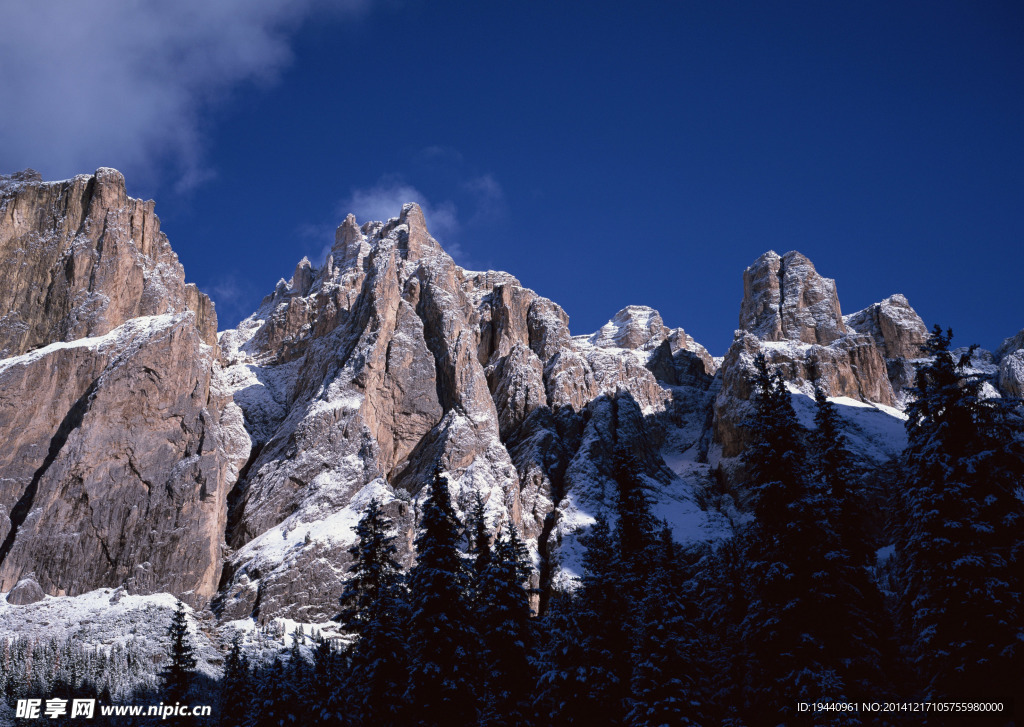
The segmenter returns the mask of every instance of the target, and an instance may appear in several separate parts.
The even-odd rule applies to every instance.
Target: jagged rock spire
[[[811,261],[799,252],[791,251],[780,257],[775,251],[768,251],[743,272],[744,293],[739,320],[739,328],[767,341],[800,341],[806,343],[829,344],[846,334],[834,280],[820,276]]]

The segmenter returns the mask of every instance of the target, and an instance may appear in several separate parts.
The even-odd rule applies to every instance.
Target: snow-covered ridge
[[[60,642],[70,639],[87,647],[106,649],[132,641],[140,643],[155,663],[161,661],[167,653],[166,634],[177,600],[172,594],[129,595],[122,589],[103,588],[77,596],[45,596],[43,600],[30,604],[14,606],[7,602],[6,593],[0,594],[0,640],[23,636],[35,641],[55,640]],[[189,618],[189,631],[197,650],[199,670],[211,676],[219,676],[219,654],[211,638],[212,626],[201,628],[192,609],[186,607]]]
[[[13,367],[29,365],[58,351],[82,348],[95,351],[112,347],[121,351],[141,337],[148,338],[166,329],[187,318],[194,318],[192,311],[187,313],[146,316],[130,319],[120,326],[101,336],[86,337],[67,342],[55,342],[21,355],[0,360],[0,374]]]

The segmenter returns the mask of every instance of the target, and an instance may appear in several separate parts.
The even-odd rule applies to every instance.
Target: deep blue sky
[[[190,279],[215,297],[223,328],[243,318],[305,254],[318,261],[346,211],[366,212],[414,196],[426,206],[428,226],[465,267],[504,269],[567,309],[574,334],[593,331],[627,303],[655,306],[669,326],[682,326],[717,355],[725,352],[737,323],[743,269],[765,250],[800,250],[837,283],[845,314],[902,291],[926,321],[954,327],[959,345],[975,341],[991,349],[1024,326],[1024,204],[1024,11],[1020,3],[623,3],[354,2],[346,13],[330,13],[311,0],[289,15],[265,0],[252,28],[225,16],[223,33],[193,30],[172,41],[160,35],[173,20],[155,19],[148,48],[168,46],[164,55],[115,45],[106,61],[116,68],[121,52],[134,66],[122,96],[142,87],[170,122],[156,134],[153,119],[122,112],[123,136],[73,130],[62,157],[40,141],[38,154],[0,123],[0,162],[4,168],[34,166],[50,179],[108,164],[126,171],[130,194],[157,198],[157,211]],[[47,109],[45,93],[39,90],[33,108]]]

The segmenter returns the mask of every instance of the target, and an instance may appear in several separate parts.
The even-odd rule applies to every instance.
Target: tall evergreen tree
[[[283,727],[296,723],[296,717],[288,689],[286,668],[278,655],[270,667],[265,667],[256,674],[257,692],[257,701],[250,713],[250,723],[255,727]]]
[[[395,583],[399,576],[399,567],[394,558],[396,551],[391,521],[384,513],[378,502],[375,498],[370,503],[355,529],[357,540],[349,550],[354,560],[342,595],[340,620],[346,629],[358,635],[366,625],[371,608],[380,593]]]
[[[479,652],[478,637],[473,627],[469,599],[469,571],[459,548],[462,526],[452,506],[447,481],[438,468],[435,473],[430,492],[424,503],[420,532],[415,541],[416,562],[409,574],[411,612],[409,641],[411,648],[409,702],[414,705],[419,722],[424,725],[468,725],[476,720],[476,686],[479,675],[475,655]]]
[[[594,525],[580,540],[584,547],[582,589],[576,603],[584,656],[580,675],[584,690],[577,706],[577,718],[583,723],[621,724],[629,688],[632,614],[630,596],[632,591],[625,585],[631,580],[623,576],[623,565],[618,544],[606,517],[600,513]]]
[[[510,526],[508,534],[497,542],[492,560],[481,575],[476,620],[482,638],[485,692],[482,701],[486,714],[482,722],[487,725],[520,725],[526,721],[529,693],[534,682],[530,661],[533,645],[529,599],[525,585],[530,571],[529,564],[524,560],[522,544],[514,527]]]
[[[407,626],[410,614],[406,591],[400,582],[392,582],[383,588],[369,607],[368,617],[361,636],[352,649],[351,667],[345,689],[346,712],[353,724],[380,727],[397,727],[408,721],[406,694],[409,684],[409,635]]]
[[[815,428],[810,438],[814,456],[814,475],[824,487],[828,498],[829,518],[853,561],[859,565],[869,566],[874,564],[874,551],[865,526],[867,511],[865,500],[859,489],[859,478],[848,448],[848,442],[838,409],[819,387],[815,387]]]
[[[162,700],[169,705],[183,701],[191,686],[195,677],[197,663],[188,630],[187,618],[184,603],[179,600],[167,631],[170,641],[168,655],[170,660],[161,672]]]
[[[660,531],[656,542],[650,545],[647,561],[649,573],[645,583],[634,634],[632,678],[626,723],[632,727],[656,727],[662,725],[703,725],[703,702],[708,696],[703,690],[702,678],[705,667],[700,657],[706,652],[699,642],[696,621],[697,595],[692,587],[693,581],[684,577],[680,566],[684,559],[681,549],[673,540],[670,528],[665,524]]]
[[[617,486],[617,498],[616,502],[617,524],[615,532],[615,540],[618,550],[618,557],[621,562],[620,576],[625,580],[624,586],[633,592],[628,595],[634,599],[638,598],[637,589],[641,588],[648,574],[649,565],[646,561],[652,553],[651,547],[654,542],[655,522],[650,510],[650,500],[647,487],[642,476],[642,465],[634,453],[620,450],[615,455],[613,477]]]
[[[932,699],[961,698],[969,694],[971,700],[1007,699],[1024,693],[1021,630],[1023,621],[1020,549],[1024,519],[1019,491],[1024,474],[1024,459],[1011,422],[1014,415],[1008,402],[983,396],[983,379],[967,370],[975,347],[957,359],[950,350],[952,332],[934,328],[923,349],[930,359],[918,367],[916,397],[908,409],[902,520],[896,544],[902,568],[900,611],[905,631],[913,636],[909,651],[926,696]]]
[[[584,632],[580,617],[580,605],[582,597],[565,591],[555,590],[550,597],[547,610],[538,627],[538,644],[534,665],[537,676],[537,686],[533,702],[533,711],[538,720],[560,725],[584,725],[593,724],[587,713],[587,706],[592,690],[587,651],[584,645]]]
[[[846,627],[831,629],[828,646],[830,653],[841,655],[841,672],[850,689],[856,690],[857,696],[876,694],[884,696],[888,679],[884,673],[892,668],[891,629],[883,598],[869,568],[875,564],[875,548],[871,542],[867,525],[868,509],[860,487],[861,482],[847,447],[847,440],[837,407],[829,401],[821,389],[815,388],[815,429],[810,438],[813,454],[813,476],[821,486],[823,523],[821,529],[832,549],[826,555],[825,572],[831,582],[828,598],[820,610],[823,617]]]
[[[219,724],[223,727],[241,727],[246,713],[252,706],[252,686],[248,659],[241,649],[241,636],[237,633],[232,641],[232,647],[225,661],[225,667],[221,682],[219,712]]]
[[[484,572],[492,557],[491,539],[486,520],[485,504],[481,494],[476,492],[473,506],[467,519],[466,529],[471,553],[475,554],[474,563],[474,569],[477,576]]]
[[[797,701],[844,701],[848,695],[843,676],[844,659],[849,658],[837,644],[844,629],[855,627],[837,601],[835,562],[844,558],[838,537],[829,520],[830,509],[826,487],[812,475],[805,444],[806,433],[798,421],[785,382],[777,372],[770,372],[764,354],[755,357],[755,415],[751,425],[760,439],[744,453],[756,518],[744,538],[750,569],[748,610],[743,625],[743,640],[749,656],[748,695],[750,715],[774,713],[791,719]]]

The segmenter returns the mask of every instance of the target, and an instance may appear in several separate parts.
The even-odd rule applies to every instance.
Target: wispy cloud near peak
[[[212,173],[205,168],[202,132],[203,115],[231,88],[245,82],[271,82],[291,59],[290,38],[300,24],[314,14],[350,14],[365,8],[366,0],[176,0],[172,2],[145,2],[141,0],[53,0],[49,2],[3,2],[0,35],[0,98],[7,99],[5,112],[0,115],[0,169],[38,168],[47,178],[63,177],[111,165],[135,176],[154,176],[154,168],[172,168],[178,188],[196,185]]]
[[[386,220],[399,215],[404,204],[414,202],[422,208],[429,230],[434,237],[443,240],[458,233],[460,226],[455,205],[450,200],[434,205],[415,187],[397,180],[384,179],[371,187],[353,190],[349,196],[339,205],[339,212],[342,216],[352,212],[360,223],[373,220]]]

